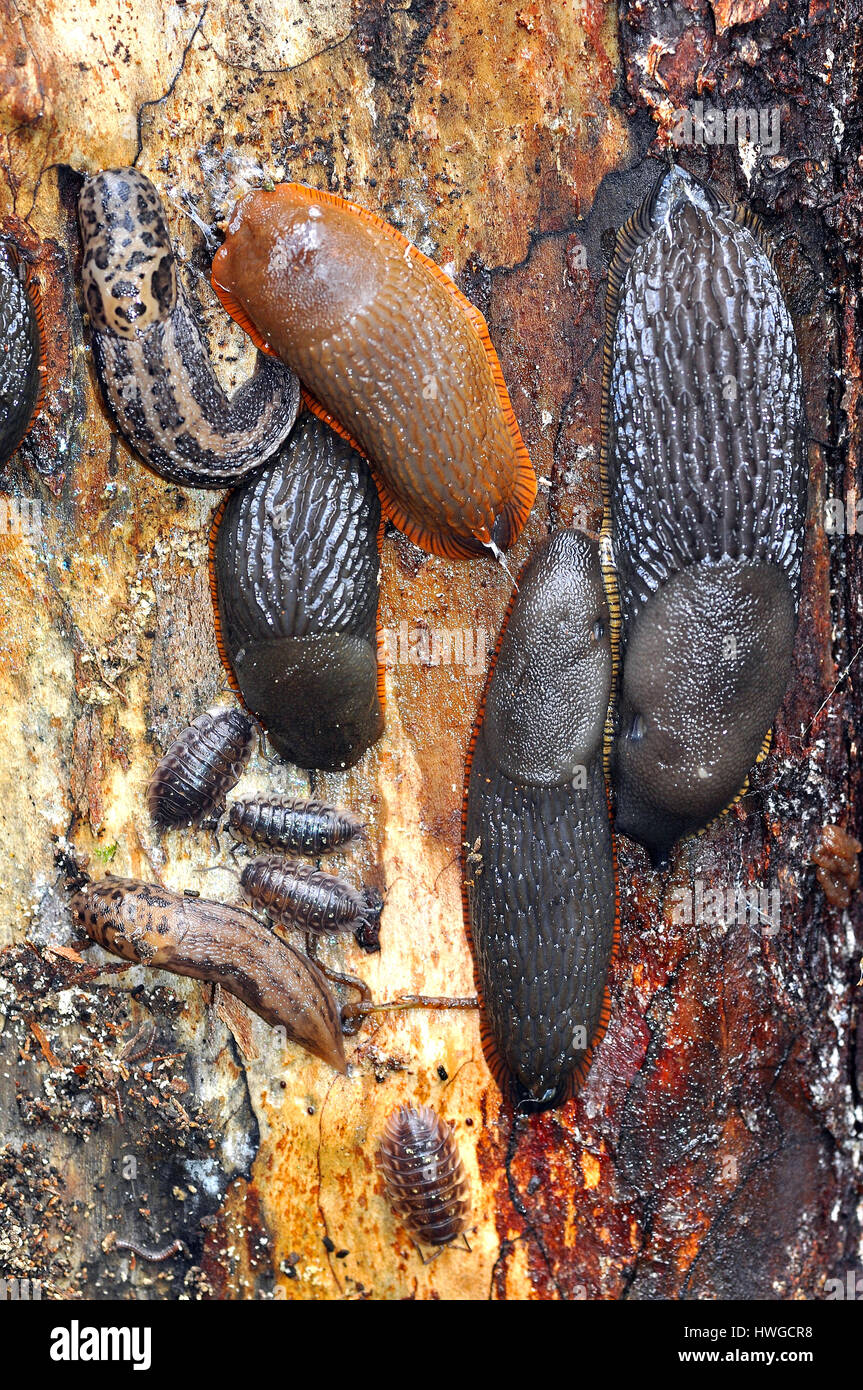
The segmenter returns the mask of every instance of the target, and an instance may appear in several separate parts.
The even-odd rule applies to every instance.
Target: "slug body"
[[[227,792],[237,783],[250,759],[255,737],[253,723],[243,712],[235,709],[219,709],[202,714],[173,743],[157,766],[149,786],[148,801],[151,818],[160,826],[196,826],[224,805]]]
[[[258,346],[275,353],[300,376],[310,406],[359,446],[371,462],[386,515],[418,545],[435,553],[459,557],[503,551],[516,539],[533,504],[537,482],[520,434],[484,319],[444,273],[391,226],[356,205],[297,183],[248,194],[234,209],[225,243],[213,259],[213,285],[226,308],[252,335]]]
[[[451,1126],[426,1105],[418,1108],[401,1106],[388,1118],[380,1143],[380,1163],[389,1202],[415,1240],[434,1247],[444,1247],[463,1234],[467,1226],[469,1209],[468,1182]]]
[[[305,416],[284,451],[229,497],[216,518],[211,535],[211,573],[222,657],[245,704],[264,725],[278,753],[303,768],[341,768],[354,764],[383,730],[383,671],[377,660],[377,616],[379,597],[380,503],[365,460],[315,416]]]
[[[6,463],[22,442],[38,412],[43,390],[45,355],[45,336],[40,296],[36,282],[28,274],[16,248],[10,240],[0,237],[0,466]]]
[[[161,199],[149,179],[133,168],[104,171],[86,182],[79,197],[78,208],[83,249],[82,280],[85,307],[90,319],[93,349],[107,405],[127,441],[153,470],[175,483],[203,489],[235,485],[279,448],[294,424],[300,404],[299,382],[283,365],[261,355],[253,377],[228,398],[217,381],[206,346],[179,279]]]
[[[749,770],[761,754],[788,680],[797,616],[807,488],[802,382],[793,328],[759,223],[674,165],[620,234],[609,277],[603,416],[604,538],[614,557],[606,569],[616,662],[622,653],[619,717],[612,758],[618,829],[647,846],[655,864],[664,863],[675,840],[703,828],[741,794]]]
[[[343,1074],[346,1070],[340,1010],[317,966],[241,909],[178,894],[157,885],[110,876],[84,887],[71,898],[70,909],[74,922],[105,949],[122,959],[221,985],[272,1026],[283,1026],[287,1037]]]
[[[617,940],[618,912],[615,858],[604,770],[604,732],[611,685],[611,652],[608,616],[596,543],[574,530],[559,531],[537,551],[524,572],[499,645],[470,754],[464,820],[466,905],[483,1017],[483,1049],[502,1091],[528,1113],[561,1105],[583,1081],[608,1020],[608,971]]]
[[[235,836],[249,845],[282,850],[314,858],[341,848],[363,834],[365,824],[350,811],[318,801],[301,800],[285,796],[234,800],[229,811],[229,827]]]
[[[244,867],[240,882],[251,903],[282,925],[317,932],[353,931],[368,912],[369,906],[362,893],[340,878],[304,864],[275,855],[256,859]]]

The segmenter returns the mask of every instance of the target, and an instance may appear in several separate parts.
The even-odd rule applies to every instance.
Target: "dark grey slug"
[[[82,280],[85,307],[90,319],[93,349],[107,405],[126,439],[151,468],[174,483],[201,488],[225,488],[238,483],[278,449],[292,428],[300,406],[300,388],[296,376],[282,364],[259,353],[255,374],[228,399],[216,379],[201,332],[191,311],[179,278],[162,202],[152,183],[134,168],[105,171],[88,180],[79,195],[78,210],[83,247]]]
[[[524,1112],[540,1111],[563,1104],[583,1082],[609,1018],[608,973],[617,938],[618,909],[615,857],[604,769],[604,737],[611,682],[611,652],[607,609],[596,542],[573,530],[564,530],[551,537],[534,555],[525,570],[503,632],[469,756],[464,814],[465,902],[482,1011],[482,1038],[485,1055],[502,1091]]]
[[[806,446],[801,373],[792,323],[757,219],[673,165],[620,234],[609,278],[603,418],[604,543],[616,671],[622,658],[617,725],[612,757],[617,829],[646,845],[656,865],[665,861],[676,839],[702,829],[738,797],[764,745],[788,681],[797,618],[807,490]]]
[[[272,1026],[283,1026],[287,1038],[344,1074],[346,1067],[340,1010],[319,968],[242,909],[176,893],[157,885],[109,876],[97,882],[87,882],[69,901],[73,921],[102,947],[125,960],[219,984]]]

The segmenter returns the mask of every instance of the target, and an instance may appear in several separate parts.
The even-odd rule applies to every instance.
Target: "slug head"
[[[575,530],[558,532],[534,558],[525,571],[502,640],[486,700],[483,727],[484,745],[500,771],[513,782],[547,786],[570,782],[580,767],[586,767],[601,746],[611,684],[611,653],[608,614],[596,543]]]
[[[301,768],[340,769],[353,765],[383,731],[384,719],[378,695],[376,654],[368,642],[347,634],[337,633],[295,638],[276,638],[265,641],[250,641],[232,656],[233,667],[246,704],[259,718],[279,754]]]
[[[320,339],[344,327],[348,320],[374,293],[380,271],[373,253],[375,237],[382,235],[357,212],[313,197],[312,191],[296,184],[283,184],[270,191],[257,189],[240,200],[232,213],[225,242],[213,259],[212,281],[221,298],[238,302],[269,345],[286,360],[291,343],[305,342],[312,322]]]
[[[78,198],[78,214],[84,253],[81,273],[85,306],[94,330],[127,339],[136,338],[153,325],[170,317],[177,300],[177,278],[172,246],[159,195],[150,181],[136,169],[107,170],[87,180]]]
[[[613,762],[617,829],[647,847],[655,866],[665,863],[675,841],[704,827],[734,800],[753,766],[784,695],[789,674],[796,622],[795,602],[788,581],[775,564],[727,560],[715,565],[697,564],[677,573],[645,604],[631,625],[626,644]]]

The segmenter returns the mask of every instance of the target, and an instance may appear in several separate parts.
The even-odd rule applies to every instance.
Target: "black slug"
[[[148,803],[151,816],[155,823],[164,827],[197,826],[215,811],[224,807],[226,794],[236,785],[250,759],[254,741],[254,726],[246,714],[236,708],[210,710],[197,718],[172,744],[155,769],[148,791]]]
[[[406,1228],[415,1240],[438,1248],[438,1253],[466,1231],[469,1210],[468,1181],[451,1126],[428,1106],[415,1107],[401,1106],[388,1117],[380,1143],[379,1156],[387,1196],[394,1212],[401,1217]]]
[[[157,885],[110,876],[88,883],[71,897],[70,911],[74,922],[102,947],[125,960],[219,984],[269,1024],[284,1028],[286,1037],[344,1074],[346,1067],[340,1009],[318,967],[243,910],[176,893]]]
[[[301,767],[328,769],[348,767],[357,761],[383,730],[383,671],[377,655],[381,512],[377,492],[366,462],[348,444],[314,416],[305,415],[282,452],[228,498],[216,516],[211,533],[211,575],[220,651],[232,680],[245,703],[265,727],[278,754]]]
[[[616,868],[604,767],[604,733],[611,682],[611,652],[608,615],[596,542],[574,530],[563,530],[544,543],[524,570],[499,644],[469,756],[464,816],[466,910],[482,1009],[484,1051],[502,1091],[526,1112],[560,1106],[582,1084],[609,1018],[608,973],[617,938],[618,910]]]
[[[178,275],[162,202],[153,184],[136,169],[107,170],[87,180],[79,196],[78,209],[83,248],[82,281],[85,308],[89,316],[93,350],[106,402],[124,437],[152,469],[172,482],[199,488],[221,488],[237,483],[270,456],[286,438],[299,412],[300,390],[296,376],[279,362],[260,354],[255,374],[228,399],[218,383],[202,336]]]
[[[236,837],[249,845],[285,850],[297,854],[313,857],[339,849],[363,834],[365,826],[362,820],[347,809],[332,806],[325,802],[273,795],[273,796],[233,800],[229,810],[229,828]]]
[[[646,846],[655,864],[664,863],[676,839],[702,829],[738,797],[763,748],[788,680],[797,617],[807,489],[807,469],[801,373],[792,325],[758,220],[673,165],[620,233],[609,276],[603,405],[604,571],[611,610],[616,672],[622,652],[618,718],[611,757],[618,829]]]
[[[45,334],[38,283],[27,271],[26,264],[11,240],[0,236],[0,466],[6,463],[22,442],[38,412],[44,388],[45,362]]]
[[[242,870],[240,883],[251,903],[281,925],[317,932],[353,931],[369,914],[369,903],[362,893],[344,880],[308,865],[274,855],[255,859]]]

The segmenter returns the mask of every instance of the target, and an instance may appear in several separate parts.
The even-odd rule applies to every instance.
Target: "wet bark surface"
[[[857,729],[863,627],[861,537],[824,527],[826,499],[856,502],[861,399],[860,224],[859,6],[750,0],[613,6],[316,0],[311,4],[78,5],[0,3],[0,216],[40,276],[49,339],[44,414],[0,481],[6,496],[39,500],[42,524],[33,534],[0,534],[0,1016],[1,1020],[0,1275],[42,1279],[44,1296],[283,1298],[807,1298],[861,1264],[859,1155],[863,1058],[859,1020],[861,904],[829,905],[811,857],[826,823],[859,835]],[[759,214],[771,232],[804,363],[812,480],[801,615],[792,677],[770,752],[740,804],[657,875],[639,848],[619,841],[624,916],[609,1028],[583,1093],[560,1113],[515,1121],[489,1078],[473,1014],[378,1015],[353,1044],[348,1078],[275,1041],[269,1028],[191,981],[121,965],[71,938],[53,837],[65,837],[102,868],[235,901],[227,842],[197,831],[156,834],[146,815],[145,784],[171,737],[223,693],[206,573],[207,525],[219,495],[178,489],[145,470],[114,431],[101,402],[80,302],[75,200],[83,175],[134,161],[164,193],[184,276],[227,387],[245,378],[254,356],[209,292],[207,245],[185,208],[212,224],[262,179],[294,178],[347,196],[382,214],[451,272],[486,316],[541,485],[537,504],[511,561],[517,568],[550,528],[599,524],[598,452],[605,275],[616,231],[646,191],[672,144],[676,110],[694,105],[780,112],[778,147],[687,144],[673,150],[683,164]],[[379,954],[364,955],[350,937],[321,944],[326,961],[365,976],[378,999],[406,991],[467,995],[473,976],[462,924],[458,857],[464,757],[488,656],[509,596],[494,566],[428,558],[391,530],[384,541],[381,621],[391,634],[386,735],[353,772],[309,777],[256,753],[241,790],[311,791],[349,805],[370,822],[367,843],[334,864],[386,895]],[[384,1201],[374,1153],[387,1114],[398,1102],[431,1103],[453,1124],[472,1185],[471,1245],[424,1266]],[[779,892],[778,922],[735,921],[736,888]],[[157,1264],[116,1248],[116,1241],[184,1248]],[[437,662],[434,633],[463,634],[462,661]]]

